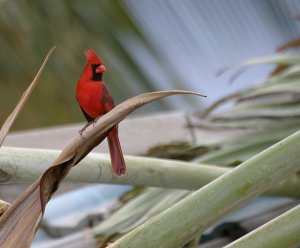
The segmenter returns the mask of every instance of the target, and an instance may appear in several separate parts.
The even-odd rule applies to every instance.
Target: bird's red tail
[[[108,142],[110,154],[112,165],[113,173],[117,176],[125,175],[126,171],[126,165],[124,159],[123,154],[120,143],[117,131],[117,129],[116,127],[112,129],[108,135]]]

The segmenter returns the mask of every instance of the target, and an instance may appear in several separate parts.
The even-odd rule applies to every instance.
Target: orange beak
[[[106,67],[105,66],[101,64],[102,65],[99,65],[96,69],[96,73],[102,73],[106,71]]]

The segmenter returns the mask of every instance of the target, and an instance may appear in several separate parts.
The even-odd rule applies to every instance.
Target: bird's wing
[[[111,109],[115,107],[115,104],[111,95],[108,88],[104,85],[102,92],[102,94],[101,101],[104,107],[105,111],[105,112],[109,112]]]

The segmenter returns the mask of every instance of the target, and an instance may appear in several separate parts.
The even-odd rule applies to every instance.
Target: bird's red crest
[[[103,64],[102,60],[99,57],[94,50],[90,49],[86,49],[85,52],[85,56],[86,56],[89,63],[92,64]]]

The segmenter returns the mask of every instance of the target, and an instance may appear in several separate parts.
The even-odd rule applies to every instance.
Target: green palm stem
[[[271,247],[297,247],[300,243],[300,227],[299,223],[300,217],[300,204],[285,213],[272,220],[239,239],[227,246],[227,248],[247,248],[254,247],[258,248]]]
[[[169,248],[181,247],[187,243],[210,226],[241,206],[262,193],[288,176],[300,169],[300,132],[297,132],[267,149],[243,163],[239,166],[208,184],[171,207],[159,214],[107,247],[114,248],[129,247],[133,248],[138,247],[158,247]]]
[[[128,169],[126,176],[118,177],[114,176],[111,171],[111,164],[109,155],[91,153],[71,170],[70,174],[66,177],[65,181],[70,182],[100,183],[121,184],[126,184],[146,186],[161,187],[179,189],[196,190],[231,170],[230,168],[210,165],[199,164],[174,160],[149,158],[136,156],[125,156],[126,162]],[[25,148],[2,147],[0,150],[0,183],[19,183],[32,182],[41,175],[56,158],[60,152],[55,150],[35,149]],[[273,187],[265,193],[269,195],[279,195],[295,197],[300,197],[299,186],[300,188],[300,180],[298,175],[294,174]]]

